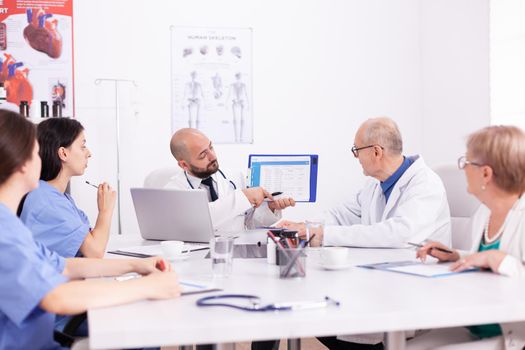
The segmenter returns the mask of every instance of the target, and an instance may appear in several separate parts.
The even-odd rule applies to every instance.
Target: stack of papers
[[[439,277],[452,275],[464,272],[471,272],[480,270],[475,268],[468,269],[460,272],[454,272],[450,270],[452,263],[425,263],[418,261],[399,261],[395,262],[387,262],[363,265],[359,265],[358,267],[403,273],[413,275],[425,277]]]

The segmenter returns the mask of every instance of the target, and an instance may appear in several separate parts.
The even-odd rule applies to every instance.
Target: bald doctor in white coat
[[[178,189],[206,189],[209,198],[210,212],[214,229],[218,231],[240,231],[273,224],[281,218],[281,210],[287,207],[296,205],[292,198],[273,198],[267,191],[260,187],[252,188],[246,188],[244,176],[240,172],[233,174],[224,173],[220,170],[217,158],[211,141],[199,129],[185,128],[177,131],[172,137],[170,145],[171,151],[182,171],[171,178],[165,188]]]

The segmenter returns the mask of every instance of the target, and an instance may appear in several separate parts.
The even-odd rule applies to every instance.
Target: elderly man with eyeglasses
[[[404,156],[402,138],[396,123],[388,118],[382,117],[367,120],[360,127],[355,136],[352,153],[359,161],[365,175],[371,178],[357,194],[345,203],[326,212],[324,228],[312,228],[309,233],[316,235],[312,242],[316,245],[370,247],[392,248],[397,247],[407,247],[407,242],[418,243],[429,240],[450,244],[450,213],[444,186],[440,178],[424,162],[421,156]],[[383,333],[358,335],[323,337],[318,339],[330,349],[378,350],[383,348]],[[306,234],[305,224],[283,221],[280,226],[298,230],[304,238]]]
[[[395,122],[389,118],[382,117],[366,120],[356,132],[352,153],[359,161],[365,175],[372,178],[356,195],[345,203],[326,212],[325,217],[325,227],[309,230],[317,235],[313,241],[316,245],[373,247],[405,247],[407,242],[419,243],[429,239],[446,244],[450,244],[450,213],[444,186],[439,176],[430,169],[419,155],[411,156],[403,156],[403,144],[400,132]],[[304,238],[306,234],[305,224],[285,221],[280,226],[298,230]]]

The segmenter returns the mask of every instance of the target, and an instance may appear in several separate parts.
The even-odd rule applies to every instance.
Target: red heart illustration
[[[27,16],[28,24],[24,30],[23,34],[25,39],[32,48],[38,51],[46,53],[49,57],[54,58],[60,57],[62,50],[62,38],[57,29],[58,21],[57,19],[50,20],[51,14],[46,14],[43,9],[38,9],[35,14],[32,9],[27,9]]]

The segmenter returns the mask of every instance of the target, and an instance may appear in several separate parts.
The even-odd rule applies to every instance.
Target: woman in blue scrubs
[[[143,299],[164,299],[176,297],[180,292],[176,274],[170,269],[170,265],[160,258],[125,260],[111,260],[80,258],[64,258],[34,240],[32,235],[15,214],[23,195],[37,187],[41,164],[33,124],[17,113],[0,109],[0,299],[0,349],[62,349],[53,339],[54,314],[72,315],[84,312],[89,308],[104,307],[131,302]],[[91,277],[119,275],[135,271],[144,276],[138,279],[120,282],[113,280],[94,279],[86,280],[80,279]]]
[[[65,191],[72,176],[80,176],[84,174],[91,153],[87,147],[83,126],[77,120],[64,118],[52,118],[40,123],[37,129],[37,134],[42,162],[39,187],[28,194],[23,203],[20,218],[33,234],[35,239],[63,257],[71,257],[80,256],[96,258],[103,258],[108,240],[112,215],[115,203],[116,193],[105,183],[98,186],[97,198],[99,213],[94,227],[92,228],[85,213],[77,207],[72,197]]]

